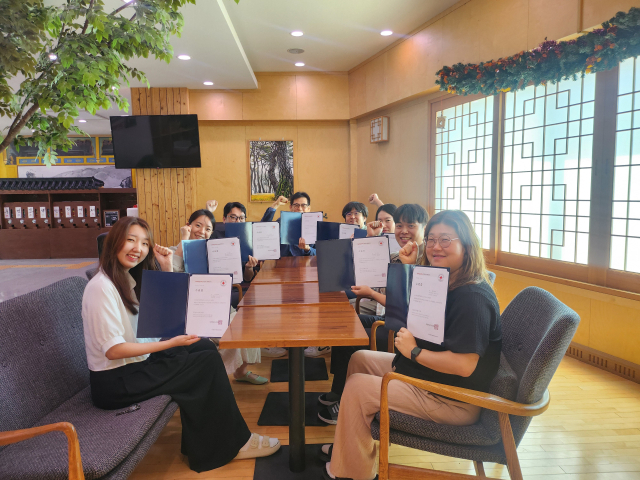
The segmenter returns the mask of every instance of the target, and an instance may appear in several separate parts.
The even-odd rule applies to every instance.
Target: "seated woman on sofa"
[[[268,383],[267,379],[248,370],[249,364],[261,363],[261,351],[257,348],[246,348],[241,349],[225,349],[220,353],[228,373],[233,375],[236,381],[260,385]],[[190,217],[188,223],[180,229],[181,240],[209,239],[213,231],[215,224],[212,213],[208,210],[196,210]],[[173,272],[185,272],[182,248],[182,241],[177,246],[169,247],[174,253],[173,258]],[[250,281],[254,276],[254,264],[250,261],[244,265],[244,281]],[[231,313],[231,321],[235,315],[236,311],[232,306]]]
[[[154,245],[152,232],[145,220],[134,217],[122,217],[112,228],[106,238],[100,262],[100,270],[88,284],[83,295],[82,314],[92,399],[97,407],[105,409],[120,409],[162,394],[170,395],[180,408],[182,427],[182,451],[188,458],[190,468],[197,472],[207,471],[223,466],[232,460],[270,455],[280,448],[279,440],[251,433],[238,408],[221,358],[215,345],[194,335],[180,335],[164,341],[136,338],[141,280],[143,269],[156,270],[156,258],[163,271],[172,272],[172,254],[168,248]]]
[[[396,354],[362,350],[353,355],[349,364],[346,386],[341,400],[334,445],[326,445],[321,448],[321,457],[328,461],[325,467],[325,478],[343,478],[374,479],[376,472],[376,445],[371,436],[370,425],[375,415],[380,409],[380,395],[382,376],[391,371],[414,378],[486,392],[499,367],[502,337],[499,304],[490,283],[478,238],[468,218],[463,212],[450,210],[437,213],[428,223],[425,232],[426,255],[421,263],[450,269],[449,290],[446,302],[444,342],[440,345],[417,339],[405,328],[401,328],[395,340]],[[388,392],[389,409],[442,424],[463,426],[475,423],[480,415],[480,407],[432,394],[406,383],[390,382]],[[403,263],[414,263],[419,259],[417,246],[411,242],[404,247],[400,256]]]

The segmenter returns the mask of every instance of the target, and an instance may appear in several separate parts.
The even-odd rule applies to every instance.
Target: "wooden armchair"
[[[424,478],[437,479],[474,478],[471,476],[388,464],[389,442],[439,454],[473,461],[477,476],[486,478],[482,462],[491,462],[507,465],[511,480],[522,480],[516,448],[524,436],[533,416],[543,413],[549,407],[550,397],[547,388],[577,329],[580,319],[576,313],[547,292],[537,287],[527,287],[515,297],[502,313],[502,349],[499,369],[489,388],[489,394],[410,378],[391,372],[384,375],[381,390],[381,410],[378,419],[373,420],[371,426],[372,438],[380,440],[379,480]],[[482,407],[479,420],[474,425],[462,426],[444,425],[390,410],[388,402],[388,387],[391,380],[398,380],[435,394]]]
[[[377,329],[381,326],[384,326],[386,322],[379,320],[374,322],[371,328],[370,337],[370,350],[377,351],[376,338]],[[388,337],[388,352],[395,353],[395,347],[394,336],[395,332],[389,330]],[[360,303],[362,299],[367,297],[356,296],[355,310],[357,314],[360,314]]]
[[[242,300],[243,296],[243,292],[241,284],[233,284],[231,289],[236,288],[238,291],[239,297],[238,302],[240,302]]]
[[[54,431],[61,431],[67,436],[68,450],[69,480],[84,480],[84,477],[79,443],[77,433],[73,425],[67,422],[61,422],[42,426],[19,430],[0,432],[0,446],[3,446],[18,442]]]

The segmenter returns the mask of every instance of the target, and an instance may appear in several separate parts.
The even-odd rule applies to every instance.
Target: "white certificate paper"
[[[356,228],[360,227],[356,225],[346,224],[340,224],[339,231],[339,239],[344,239],[351,238]]]
[[[407,318],[407,329],[417,338],[441,345],[444,339],[445,313],[449,280],[449,270],[442,268],[416,266],[413,272],[412,286],[409,303],[409,308]]]
[[[212,274],[233,274],[233,283],[241,283],[243,279],[240,243],[238,238],[233,237],[229,238],[217,239],[207,241],[208,271]]]
[[[228,275],[190,275],[186,327],[186,334],[194,334],[202,337],[213,338],[222,337],[229,325],[232,277]]]
[[[385,236],[387,236],[389,240],[389,247],[390,253],[398,253],[401,248],[401,247],[397,241],[394,233],[385,234]]]
[[[306,244],[309,245],[315,244],[317,240],[317,223],[323,221],[323,212],[311,212],[307,213],[302,213],[301,228],[301,237],[304,238]]]
[[[280,259],[280,235],[279,224],[276,222],[252,222],[253,246],[253,256],[259,260]]]
[[[365,285],[371,287],[386,287],[387,283],[387,273],[389,261],[390,261],[388,239],[383,236],[358,239],[354,239],[352,243],[353,251],[355,278],[356,285]]]

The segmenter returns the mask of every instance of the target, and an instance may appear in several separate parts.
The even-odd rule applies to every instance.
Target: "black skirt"
[[[170,395],[179,406],[182,425],[182,453],[188,457],[190,468],[197,472],[214,469],[229,463],[249,439],[251,434],[238,408],[221,358],[215,345],[210,340],[201,340],[188,347],[178,347],[155,353],[144,361],[105,371],[89,372],[93,404],[102,409],[120,409],[162,394]]]

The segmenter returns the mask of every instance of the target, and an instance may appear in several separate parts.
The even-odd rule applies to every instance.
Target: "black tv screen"
[[[143,168],[201,168],[201,163],[197,115],[149,115],[145,116],[110,116],[115,167],[120,169]]]

